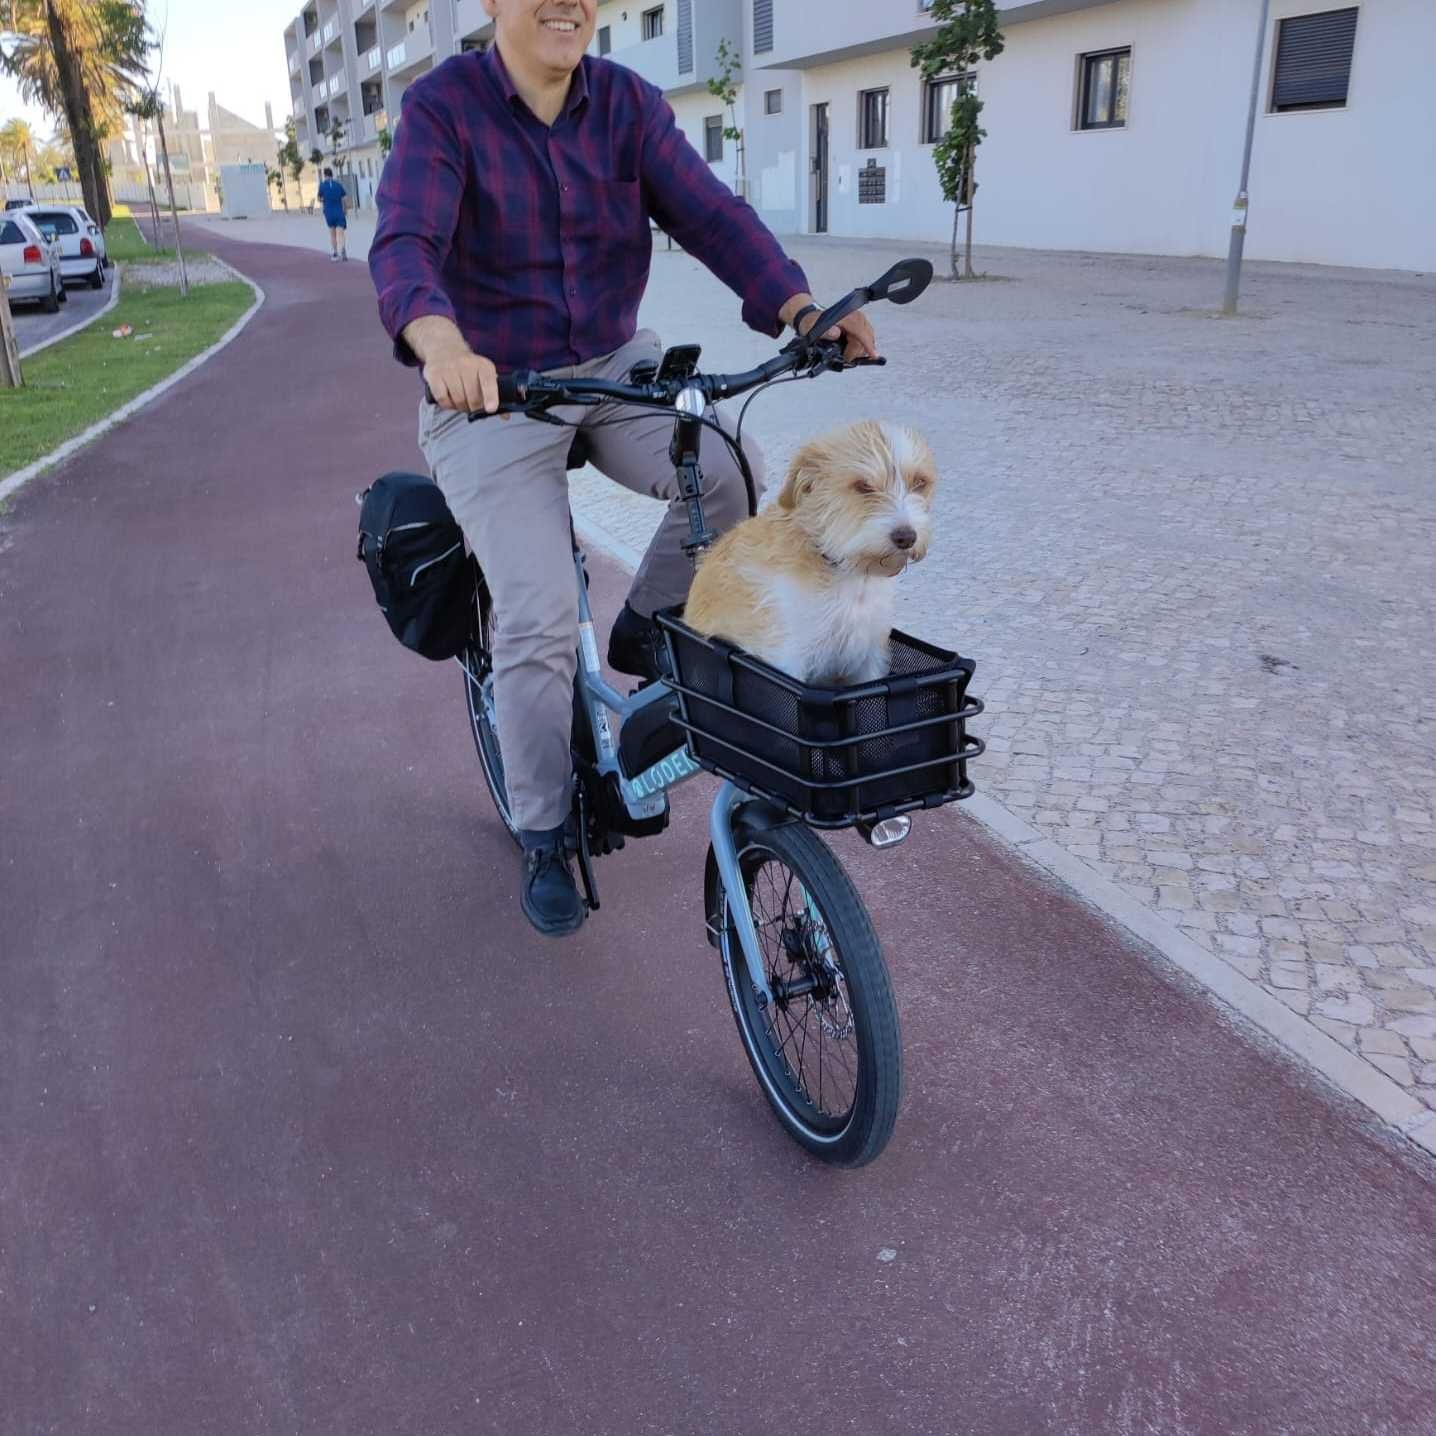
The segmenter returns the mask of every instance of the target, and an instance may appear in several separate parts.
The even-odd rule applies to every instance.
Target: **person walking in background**
[[[347,260],[347,192],[343,184],[334,177],[332,169],[326,167],[323,172],[324,178],[318,189],[318,196],[321,202],[325,222],[329,229],[331,244],[331,262]]]

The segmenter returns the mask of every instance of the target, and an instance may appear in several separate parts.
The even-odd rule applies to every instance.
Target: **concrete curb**
[[[1317,1073],[1327,1083],[1365,1108],[1387,1127],[1431,1155],[1436,1155],[1436,1115],[1394,1081],[1287,1007],[1258,983],[1251,981],[1149,909],[990,796],[980,793],[948,810],[957,822],[966,817],[975,821],[1156,952],[1246,1024],[1254,1027]],[[602,550],[632,572],[642,557],[629,544],[607,533],[599,524],[575,514],[575,528],[582,541]]]
[[[112,310],[119,300],[121,291],[121,267],[117,263],[112,272],[111,295],[99,311],[55,335],[28,348],[20,351],[20,359],[26,359],[71,336],[80,332]]]
[[[4,501],[39,474],[59,463],[158,399],[235,340],[252,319],[265,301],[265,294],[259,285],[215,256],[216,260],[250,288],[255,296],[254,302],[220,339],[165,378],[89,428],[26,467],[0,479],[0,501]]]

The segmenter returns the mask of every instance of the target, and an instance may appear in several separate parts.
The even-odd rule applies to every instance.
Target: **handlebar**
[[[856,288],[820,314],[804,335],[795,337],[773,358],[749,370],[728,375],[695,373],[685,377],[625,383],[598,379],[557,379],[528,369],[498,375],[499,414],[521,413],[544,419],[547,409],[558,403],[588,406],[613,402],[663,409],[675,409],[680,393],[695,387],[709,403],[744,393],[790,373],[806,371],[808,376],[862,366],[885,365],[885,358],[845,360],[841,341],[823,339],[829,329],[867,304],[883,298],[902,305],[918,298],[932,280],[932,264],[920,258],[900,261],[871,285]],[[470,423],[490,416],[481,410],[467,415]],[[425,382],[425,396],[431,404],[435,398]]]

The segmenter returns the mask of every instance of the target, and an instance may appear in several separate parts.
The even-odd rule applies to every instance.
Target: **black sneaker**
[[[608,651],[608,665],[618,672],[647,681],[654,681],[666,675],[666,648],[661,632],[653,619],[642,617],[626,602],[612,629]]]
[[[536,930],[547,936],[562,936],[576,931],[585,921],[587,910],[579,894],[570,868],[563,833],[524,833],[521,881],[521,905],[524,913]]]

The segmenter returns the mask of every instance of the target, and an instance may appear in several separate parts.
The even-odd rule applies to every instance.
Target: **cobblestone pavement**
[[[1436,1109],[1436,767],[1430,699],[1436,640],[1436,277],[1253,264],[1245,270],[1242,316],[1219,321],[1220,266],[1211,261],[985,251],[986,283],[934,286],[917,305],[874,313],[889,365],[761,397],[749,417],[776,471],[804,436],[861,414],[889,416],[921,426],[935,446],[943,475],[933,556],[904,583],[903,622],[976,657],[989,751],[976,772],[980,788]],[[659,250],[643,319],[671,342],[706,340],[705,365],[737,368],[773,351],[770,342],[740,329],[734,300],[692,259]],[[634,549],[646,542],[658,509],[589,473],[574,476],[579,519]],[[796,241],[817,293],[831,295],[878,274],[904,248],[875,243]]]

